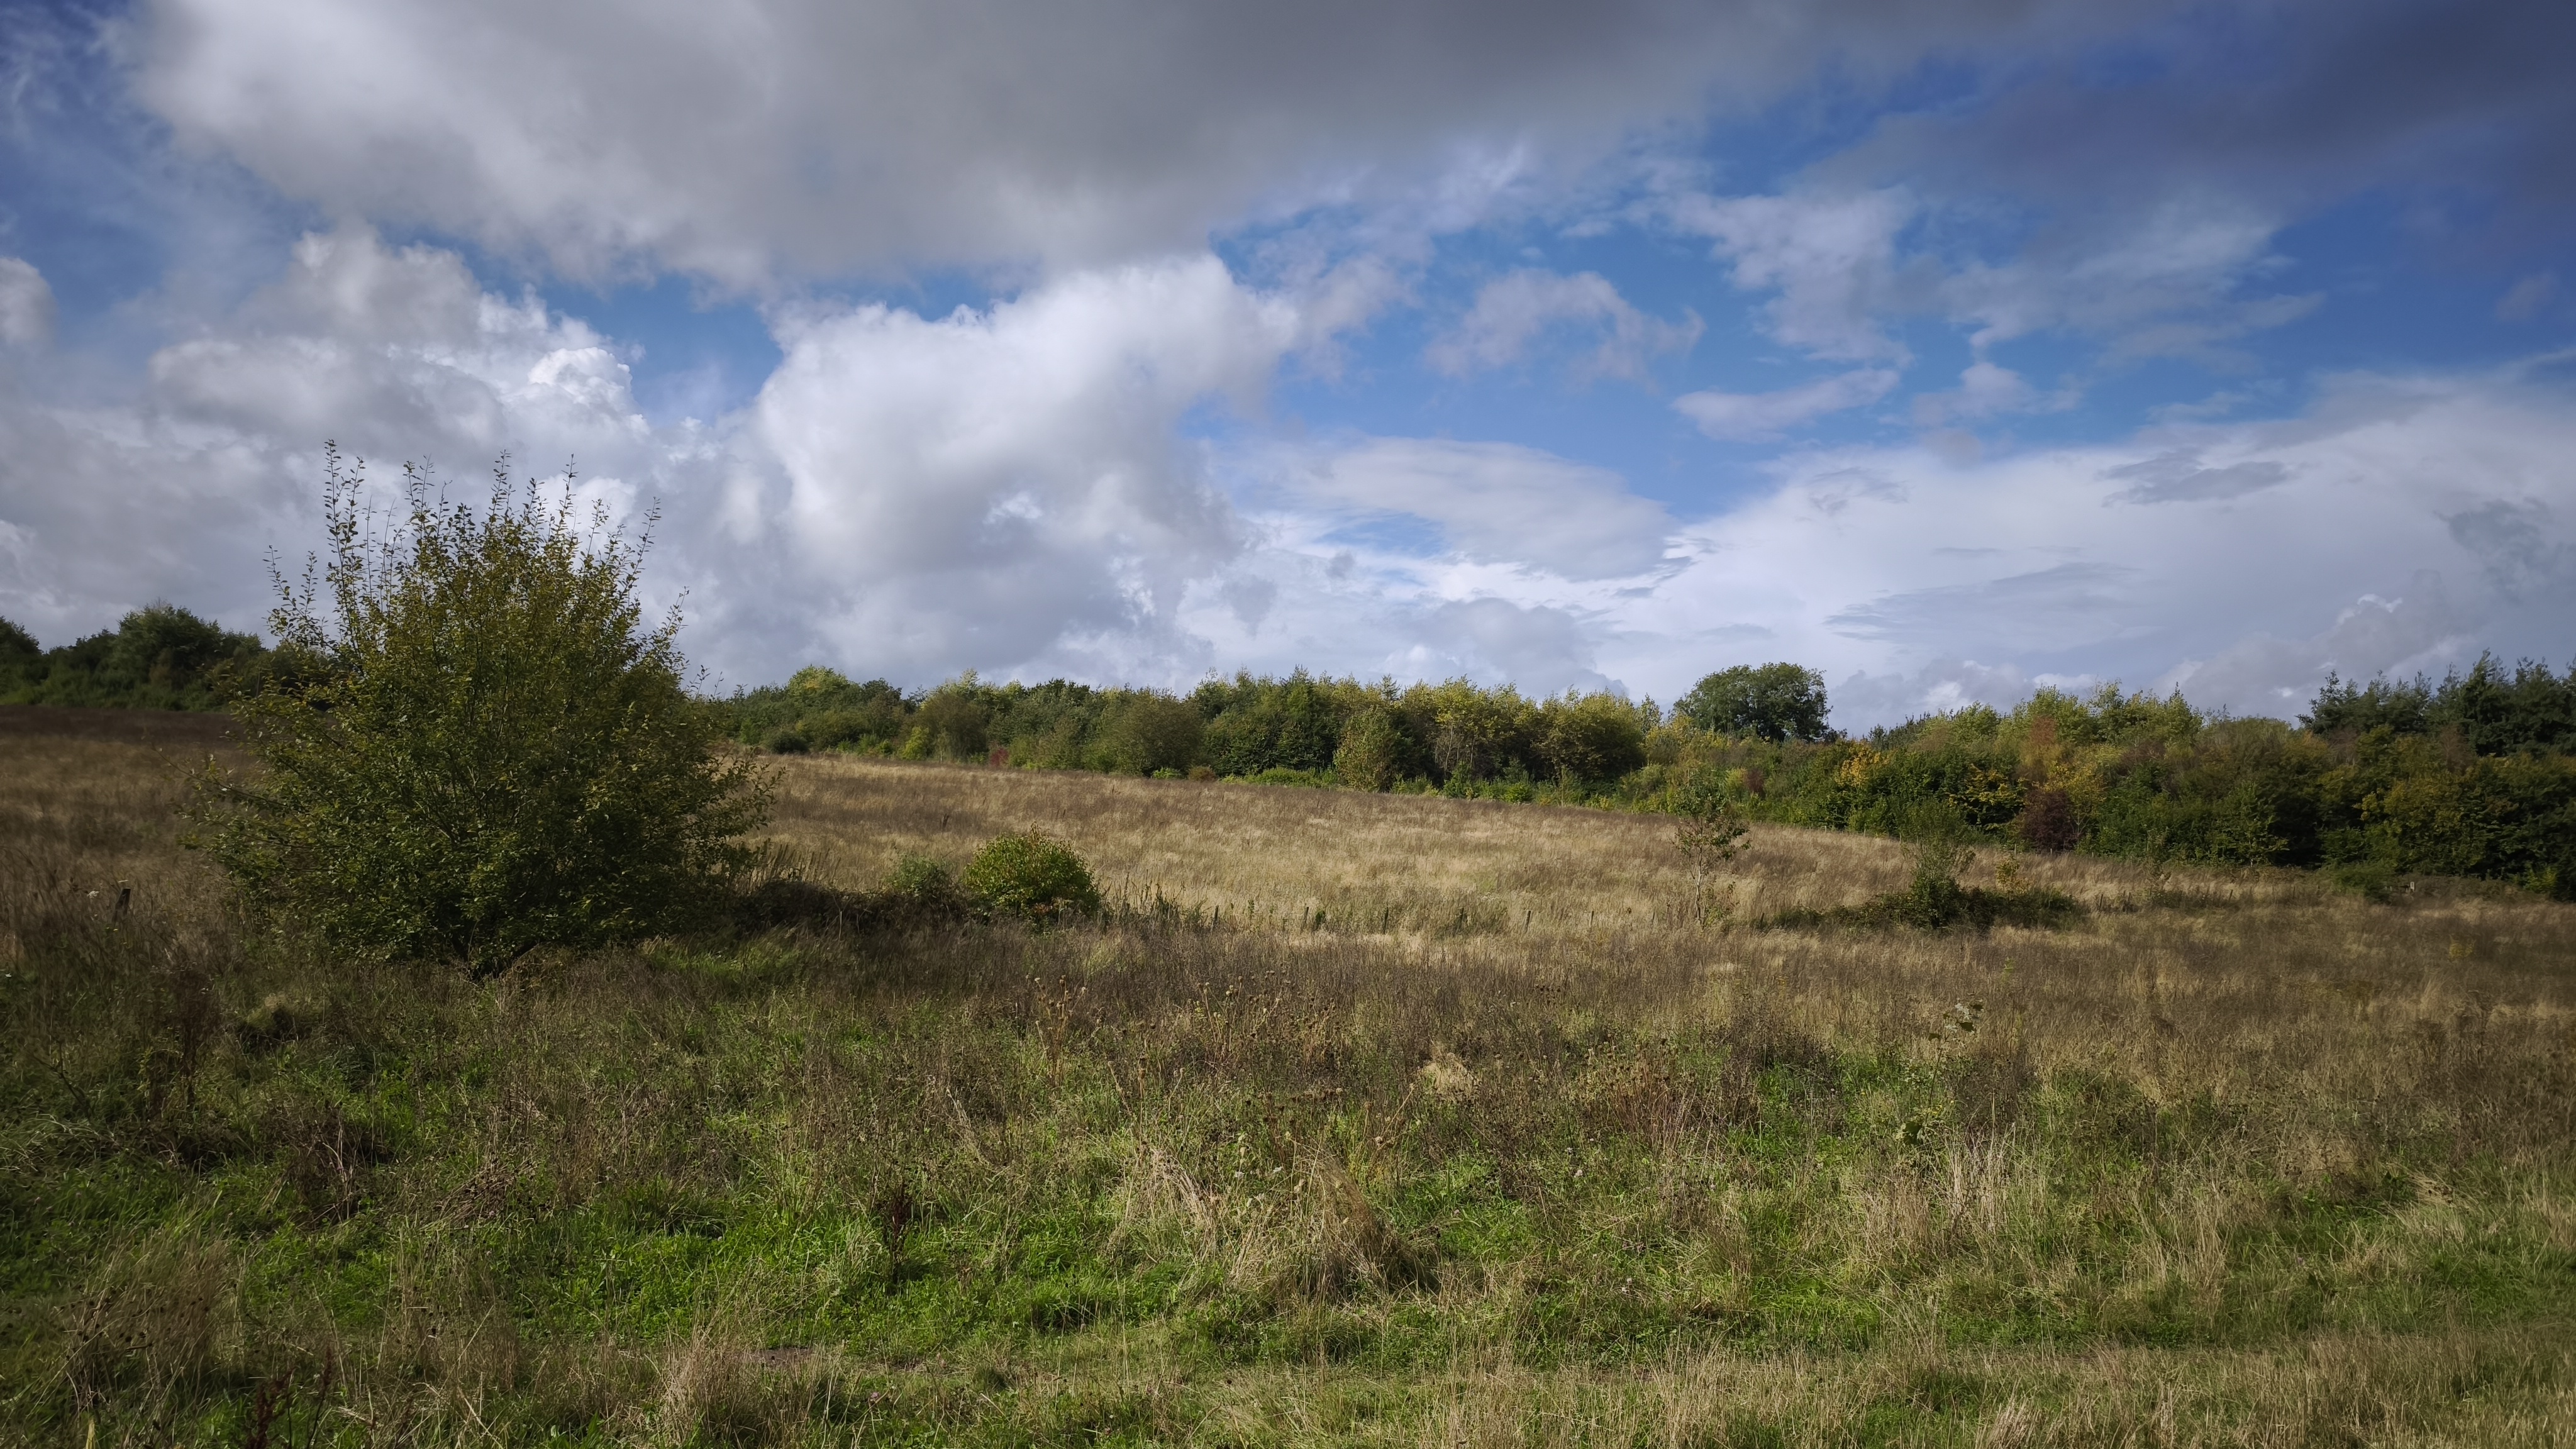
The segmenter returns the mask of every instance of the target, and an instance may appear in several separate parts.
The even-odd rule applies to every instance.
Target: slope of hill
[[[1916,862],[1873,836],[1759,826],[1744,857],[1696,880],[1662,817],[1464,801],[821,758],[785,762],[776,849],[818,881],[872,887],[904,852],[955,859],[1005,829],[1052,829],[1088,855],[1116,906],[1104,921],[1042,933],[956,921],[869,931],[821,925],[541,961],[485,986],[440,969],[333,960],[243,933],[203,864],[174,844],[172,749],[0,735],[0,1097],[11,1170],[0,1178],[0,1424],[29,1442],[212,1443],[2555,1443],[2576,1428],[2576,909],[2499,887],[2422,881],[2382,905],[2330,890],[2315,874],[1983,853],[1968,870],[2062,891],[2083,908],[2063,930],[1786,927],[1902,886]]]

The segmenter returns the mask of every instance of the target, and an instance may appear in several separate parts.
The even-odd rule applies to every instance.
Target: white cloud
[[[1599,341],[1573,368],[1578,377],[1616,377],[1642,381],[1655,354],[1688,350],[1703,330],[1696,313],[1675,324],[1648,317],[1626,301],[1609,281],[1594,272],[1568,276],[1525,268],[1484,285],[1469,313],[1427,349],[1426,360],[1437,370],[1454,377],[1518,362],[1542,335],[1553,330],[1598,335]]]
[[[1201,450],[1174,435],[1184,413],[1211,396],[1253,402],[1302,329],[1292,305],[1240,289],[1221,264],[1205,256],[1067,277],[1016,300],[935,320],[876,305],[799,321],[782,329],[787,356],[752,410],[751,435],[776,466],[775,494],[745,508],[745,542],[797,560],[819,633],[845,655],[916,675],[973,664],[994,669],[1081,650],[1160,675],[1187,645],[1171,622],[1181,591],[1241,547],[1233,511],[1210,487]]]
[[[506,449],[543,472],[578,454],[598,496],[622,505],[645,493],[680,494],[695,463],[691,439],[653,434],[634,410],[622,366],[582,324],[482,293],[452,254],[427,248],[387,249],[364,227],[305,237],[283,276],[236,311],[151,357],[136,398],[111,402],[54,394],[33,378],[0,392],[0,518],[23,545],[0,578],[0,610],[52,639],[106,625],[124,610],[161,596],[215,613],[234,628],[254,625],[269,603],[259,561],[273,547],[291,556],[311,545],[319,444],[335,437],[357,456],[428,459],[473,471]]]
[[[1477,563],[1538,570],[1573,581],[1647,574],[1661,566],[1673,523],[1661,505],[1635,495],[1615,472],[1509,444],[1390,438],[1368,440],[1319,454],[1291,455],[1274,466],[1280,482],[1305,503],[1353,519],[1407,516],[1436,527],[1444,548]]]
[[[1856,370],[1782,390],[1756,394],[1737,394],[1708,389],[1677,398],[1672,405],[1712,438],[1735,440],[1772,438],[1815,418],[1876,402],[1893,390],[1902,375],[1893,369],[1875,368]]]
[[[52,344],[55,320],[55,301],[50,287],[37,268],[17,257],[0,256],[0,348],[43,350]]]
[[[2470,635],[2507,654],[2564,651],[2563,622],[2576,594],[2576,478],[2562,460],[2576,453],[2576,425],[2563,393],[2495,376],[2335,379],[2308,414],[2283,420],[2159,428],[2126,445],[2047,449],[1955,464],[1927,446],[1819,451],[1782,460],[1775,487],[1760,499],[1680,531],[1689,565],[1639,598],[1607,602],[1596,621],[1603,671],[1661,695],[1722,664],[1783,657],[1870,681],[1837,717],[1860,726],[1920,708],[1938,681],[1923,671],[1981,669],[1982,689],[2061,676],[2184,681],[2197,704],[2278,713],[2283,699],[2309,695],[2330,666],[2352,673],[2433,657]],[[2374,600],[2403,600],[2393,624]]]
[[[1727,198],[1687,195],[1672,201],[1672,219],[1685,230],[1714,239],[1718,255],[1731,263],[1733,283],[1744,290],[1777,293],[1768,307],[1770,331],[1781,341],[1819,358],[1905,363],[1908,351],[1881,329],[1879,318],[1905,301],[1896,254],[1897,235],[1918,215],[1917,202],[1899,187],[1854,192],[1823,191]]]

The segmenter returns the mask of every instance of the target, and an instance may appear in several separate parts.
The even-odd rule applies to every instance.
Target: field
[[[536,961],[489,985],[437,968],[349,964],[247,929],[179,833],[180,766],[214,741],[9,710],[0,722],[0,1437],[30,1444],[950,1444],[2320,1445],[2576,1443],[2576,909],[2489,886],[2424,880],[2375,905],[2291,871],[2220,873],[1985,852],[1973,878],[2060,889],[2085,909],[2063,930],[1772,929],[1765,918],[1855,904],[1907,882],[1904,849],[1876,838],[1759,827],[1740,860],[1695,881],[1665,817],[1313,790],[803,757],[782,762],[777,849],[819,881],[873,888],[903,851],[961,860],[999,832],[1040,826],[1077,844],[1114,904],[1107,922],[1045,932],[964,924],[787,930]]]

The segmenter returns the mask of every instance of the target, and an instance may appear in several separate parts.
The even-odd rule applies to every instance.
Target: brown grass
[[[905,851],[960,861],[993,835],[1037,827],[1072,840],[1125,911],[1101,927],[778,936],[548,961],[487,987],[431,970],[341,967],[245,929],[171,817],[191,749],[22,731],[0,734],[0,963],[14,1013],[1,1157],[40,1203],[98,1202],[126,1172],[170,1205],[106,1212],[54,1263],[20,1246],[0,1432],[60,1440],[95,1413],[107,1443],[233,1442],[255,1390],[329,1362],[347,1443],[541,1442],[545,1424],[585,1423],[616,1442],[1007,1442],[2173,1445],[2563,1443],[2576,1429],[2567,1266],[2576,1256],[2576,910],[2500,889],[2431,881],[2377,906],[2293,872],[2168,872],[2083,858],[1984,858],[2087,906],[2068,930],[1752,930],[1759,916],[1855,904],[1906,882],[1905,852],[1870,838],[1757,827],[1712,924],[1665,818],[1559,808],[819,758],[783,760],[775,839],[826,881],[871,888]],[[545,1235],[645,1186],[668,1220],[634,1241],[659,1252],[712,1221],[797,1226],[689,1279],[685,1312],[621,1317],[655,1283]],[[1035,1222],[1078,1223],[1099,1269],[1179,1282],[1167,1312],[1040,1307],[957,1334],[936,1318],[1014,1299]],[[1410,1205],[1465,1163],[1538,1234],[1506,1251],[1459,1248],[1463,1219]],[[1868,1321],[1806,1341],[1756,1333],[1793,1280]],[[1223,1309],[1268,1337],[1212,1356],[1196,1315]],[[2034,1302],[2069,1324],[2024,1342],[1994,1328]],[[1664,1324],[1656,1348],[1544,1322]],[[852,1301],[865,1334],[817,1335],[814,1302]],[[592,1319],[534,1310],[598,1281]],[[2320,1292],[2329,1306],[2299,1318],[2266,1305]]]

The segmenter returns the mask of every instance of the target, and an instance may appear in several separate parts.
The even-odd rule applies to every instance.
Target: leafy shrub
[[[1125,701],[1106,719],[1099,761],[1111,772],[1148,775],[1161,771],[1184,771],[1198,760],[1205,727],[1196,708],[1182,701],[1139,691]]]
[[[934,857],[907,852],[899,858],[887,881],[886,893],[909,905],[919,908],[937,908],[951,905],[957,900],[958,886],[947,865]]]
[[[426,474],[406,468],[407,517],[372,537],[358,500],[363,478],[330,452],[324,503],[331,551],[295,586],[280,578],[282,602],[271,618],[283,650],[316,666],[277,681],[237,710],[260,774],[210,777],[200,803],[204,842],[257,906],[343,946],[395,957],[451,960],[488,974],[538,946],[630,939],[702,919],[750,856],[738,838],[765,817],[768,791],[747,764],[717,758],[717,722],[684,692],[676,612],[648,631],[634,595],[643,549],[606,530],[604,512],[576,528],[569,493],[551,508],[497,467],[488,508],[434,503]]]
[[[1541,760],[1562,780],[1607,781],[1628,774],[1645,764],[1643,741],[1646,727],[1636,709],[1614,695],[1600,693],[1547,700],[1538,710],[1536,750]]]
[[[1390,710],[1375,708],[1356,713],[1343,730],[1342,742],[1334,757],[1334,771],[1347,786],[1372,791],[1390,790],[1401,772],[1402,734]]]
[[[964,871],[960,883],[969,900],[990,916],[1019,916],[1039,924],[1098,913],[1103,903],[1086,864],[1066,843],[1042,832],[1030,831],[999,837],[980,850]]]

